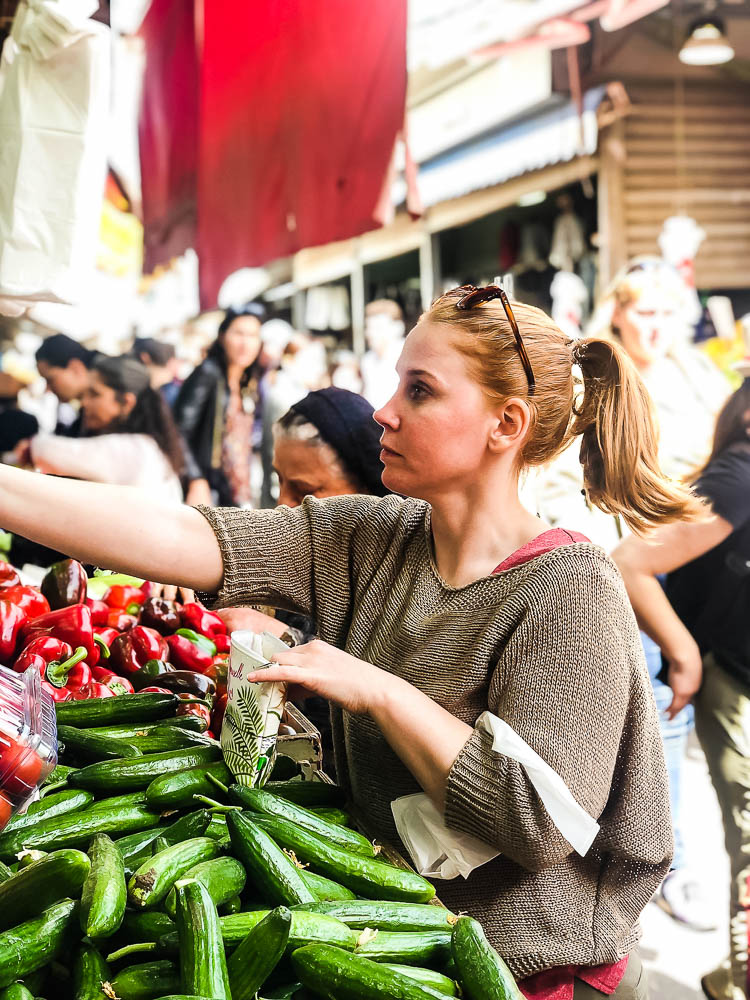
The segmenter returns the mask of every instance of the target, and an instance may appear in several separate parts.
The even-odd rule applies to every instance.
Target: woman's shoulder
[[[499,575],[507,575],[516,586],[528,589],[531,594],[545,592],[558,595],[564,601],[566,589],[571,593],[602,596],[607,593],[617,593],[619,599],[627,599],[620,572],[611,557],[598,545],[586,539],[558,546],[535,557]]]
[[[384,497],[356,494],[320,499],[309,497],[303,501],[313,509],[318,508],[324,515],[344,522],[353,521],[360,525],[368,525],[376,529],[401,529],[407,531],[425,523],[429,507],[426,502],[393,494]]]

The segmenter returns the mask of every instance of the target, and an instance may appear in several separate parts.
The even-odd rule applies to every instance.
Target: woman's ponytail
[[[620,515],[633,532],[642,532],[661,523],[697,519],[705,513],[705,507],[688,488],[665,477],[658,464],[658,437],[653,406],[646,388],[630,359],[618,345],[599,339],[584,339],[573,344],[573,360],[580,368],[583,378],[583,398],[575,408],[571,431],[573,435],[582,435],[580,454],[587,496],[591,503],[608,514]]]

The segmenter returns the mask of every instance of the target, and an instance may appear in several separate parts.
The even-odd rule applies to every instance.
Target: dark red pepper
[[[6,587],[2,589],[2,600],[15,604],[25,611],[29,620],[34,619],[49,612],[50,607],[46,598],[34,587],[19,584],[13,587]]]
[[[155,693],[168,694],[172,695],[175,693],[165,688],[156,686],[150,686],[145,688],[141,689],[141,693],[145,693],[150,692]],[[179,711],[176,713],[179,714]]]
[[[215,613],[207,609],[199,603],[188,603],[183,605],[181,613],[182,627],[190,629],[215,641],[217,636],[225,636],[227,632],[227,627],[221,618]]]
[[[195,697],[211,700],[216,691],[216,683],[212,678],[192,670],[172,670],[153,678],[158,684],[179,694],[188,694]]]
[[[18,646],[21,632],[28,619],[25,611],[15,604],[0,600],[0,664],[8,664],[12,660]]]
[[[121,634],[117,629],[106,626],[104,627],[94,627],[94,633],[107,648],[111,648],[112,643],[117,636]]]
[[[99,649],[100,643],[94,635],[91,619],[91,610],[86,604],[79,604],[46,613],[28,622],[21,629],[21,640],[26,646],[31,640],[41,636],[50,636],[63,640],[75,648],[82,645],[86,650],[86,661],[93,667],[99,660]]]
[[[134,615],[128,614],[124,611],[120,609],[110,609],[107,621],[107,625],[114,628],[121,633],[130,629],[137,624],[137,619]]]
[[[98,666],[93,668],[93,679],[111,689],[114,694],[118,695],[135,693],[133,685],[129,679],[116,674],[103,667]]]
[[[148,661],[154,659],[159,660],[167,658],[168,650],[167,642],[156,630],[141,626],[135,626],[127,632],[117,637],[113,642],[111,648],[112,667],[123,674],[134,674]]]
[[[154,684],[156,680],[166,674],[175,670],[171,663],[161,659],[151,659],[144,664],[135,674],[131,674],[130,678],[136,690],[140,690],[144,687]]]
[[[211,715],[211,730],[216,734],[220,734],[227,703],[227,693],[226,692],[217,696],[214,702],[214,706]]]
[[[213,661],[213,656],[190,639],[182,635],[177,634],[172,636],[168,636],[166,640],[169,648],[169,659],[177,668],[185,670],[192,670],[203,673],[211,668]]]
[[[181,625],[181,615],[176,603],[159,598],[148,598],[142,606],[140,613],[140,624],[156,629],[163,635],[168,635],[176,631]]]
[[[16,569],[9,563],[0,561],[0,588],[6,587],[15,586],[21,583],[20,577]]]
[[[230,653],[231,643],[230,637],[227,633],[223,635],[217,635],[213,636],[213,640],[216,646],[217,653],[222,654]]]
[[[209,705],[204,701],[196,700],[195,696],[190,694],[178,694],[181,702],[175,713],[177,717],[193,714],[203,719],[209,728],[211,724],[211,711]]]
[[[40,585],[40,590],[49,603],[50,608],[54,610],[76,604],[84,603],[86,599],[88,578],[83,566],[80,562],[69,558],[60,561],[50,566]]]
[[[110,612],[109,606],[103,601],[87,598],[84,602],[91,609],[92,619],[93,626],[106,626]]]

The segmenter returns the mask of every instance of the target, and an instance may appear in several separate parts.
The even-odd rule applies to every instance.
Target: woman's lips
[[[389,448],[381,443],[381,461],[391,457],[401,457],[399,453]]]

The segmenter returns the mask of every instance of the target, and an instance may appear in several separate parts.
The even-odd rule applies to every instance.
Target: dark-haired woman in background
[[[152,495],[171,500],[181,500],[182,494],[179,477],[182,470],[183,455],[178,434],[167,407],[159,393],[150,386],[149,373],[143,364],[129,357],[102,357],[96,361],[81,402],[84,437],[78,438],[44,434],[37,435],[19,450],[18,457],[29,461],[41,471],[57,475],[99,482],[148,488]]]
[[[262,373],[259,358],[261,350],[261,324],[265,315],[263,305],[250,303],[240,308],[228,310],[218,329],[218,336],[201,365],[188,377],[181,389],[174,408],[176,422],[204,478],[191,482],[187,496],[187,503],[217,503],[223,506],[246,506],[252,502],[251,468],[255,428],[260,426],[258,420],[258,383]]]
[[[715,514],[710,520],[663,525],[644,538],[630,536],[613,552],[641,627],[660,647],[673,697],[670,713],[674,715],[695,696],[695,723],[722,812],[726,847],[731,867],[730,906],[730,962],[703,978],[704,992],[714,1000],[740,1000],[748,995],[748,954],[750,862],[750,576],[750,377],[746,377],[742,386],[730,397],[718,417],[711,456],[695,481],[695,490],[709,502]],[[668,574],[665,594],[656,575]]]

